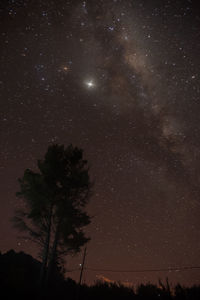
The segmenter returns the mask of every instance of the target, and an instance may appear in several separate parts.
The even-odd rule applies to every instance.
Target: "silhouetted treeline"
[[[0,296],[6,295],[1,299],[15,299],[19,297],[22,300],[43,299],[54,300],[70,299],[77,300],[116,300],[120,299],[127,300],[152,300],[156,299],[167,300],[171,299],[178,300],[195,300],[200,299],[200,286],[184,287],[178,284],[172,290],[167,280],[166,283],[159,282],[159,286],[152,284],[142,284],[135,288],[127,287],[119,283],[108,283],[99,281],[94,285],[91,286],[83,285],[79,288],[78,284],[73,280],[69,278],[65,279],[61,269],[57,268],[53,283],[41,292],[38,288],[38,283],[41,263],[31,256],[24,253],[25,252],[16,253],[13,249],[4,254],[0,254]]]

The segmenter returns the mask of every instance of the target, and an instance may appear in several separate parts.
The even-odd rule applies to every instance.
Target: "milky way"
[[[0,171],[1,185],[1,206],[0,217],[1,252],[11,248],[37,255],[37,249],[27,240],[18,239],[18,234],[12,227],[10,221],[15,209],[21,205],[14,196],[18,189],[17,180],[26,168],[35,168],[37,159],[42,158],[49,144],[53,142],[67,145],[71,143],[83,149],[90,166],[91,176],[95,183],[93,195],[88,210],[94,218],[90,226],[86,230],[91,237],[88,249],[86,264],[87,268],[123,270],[161,269],[200,265],[199,256],[200,244],[199,240],[200,184],[199,172],[200,166],[200,88],[199,84],[200,52],[200,8],[193,0],[171,1],[167,0],[143,1],[110,1],[19,1],[0,1],[0,60],[1,64],[0,81],[0,93],[1,109],[0,113],[1,159]],[[134,284],[149,281],[156,282],[158,278],[168,277],[171,282],[189,284],[199,283],[199,270],[169,272],[119,273],[87,270],[84,275],[86,282],[90,283],[102,276],[114,280],[128,281]],[[81,258],[81,254],[76,258],[67,258],[66,268],[78,269]],[[77,280],[79,272],[75,272],[68,274]]]

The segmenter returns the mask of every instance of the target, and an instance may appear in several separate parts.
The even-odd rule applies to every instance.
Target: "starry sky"
[[[53,143],[69,145],[70,143],[84,149],[84,154],[90,165],[90,174],[95,183],[93,194],[87,211],[94,217],[86,231],[91,238],[87,248],[86,267],[97,269],[128,270],[160,269],[190,266],[200,266],[200,179],[199,175],[200,161],[200,8],[198,1],[188,0],[103,0],[96,1],[38,0],[2,0],[0,4],[0,180],[1,207],[0,212],[0,249],[4,252],[11,248],[36,255],[37,249],[27,240],[20,240],[10,221],[15,210],[20,204],[14,194],[19,190],[17,179],[22,176],[26,168],[36,169],[36,160],[43,157],[49,145]],[[86,270],[84,274],[85,283],[90,283],[102,277],[129,283],[156,282],[160,278],[169,277],[169,281],[173,283],[179,282],[186,285],[199,284],[200,270],[191,270],[167,272],[111,272]],[[75,258],[67,258],[66,268],[77,269],[81,260],[81,255]],[[69,273],[72,278],[78,279],[79,272]]]

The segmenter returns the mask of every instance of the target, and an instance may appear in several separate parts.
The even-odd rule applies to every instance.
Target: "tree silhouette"
[[[55,267],[63,255],[79,252],[81,247],[90,239],[85,236],[83,231],[83,227],[89,224],[91,219],[84,210],[87,203],[90,197],[92,185],[89,175],[89,170],[87,165],[87,161],[83,159],[83,150],[69,145],[65,150],[64,145],[52,144],[48,149],[43,160],[39,160],[37,164],[40,172],[35,172],[28,169],[24,172],[23,178],[19,179],[20,191],[16,194],[19,199],[23,199],[24,206],[17,211],[13,221],[16,227],[29,233],[29,238],[40,245],[40,254],[42,258],[42,264],[40,278],[40,284],[43,284],[46,277],[46,282],[50,281],[52,275]]]

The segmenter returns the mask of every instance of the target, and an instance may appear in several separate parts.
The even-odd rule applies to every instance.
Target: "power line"
[[[200,266],[190,266],[186,267],[181,267],[171,268],[155,269],[149,269],[133,270],[128,270],[106,269],[87,268],[87,266],[85,269],[90,271],[94,271],[111,272],[115,273],[113,272],[119,273],[117,272],[124,273],[131,273],[148,272],[154,272],[169,271],[167,272],[174,271],[181,271],[185,270],[200,269]]]
[[[186,267],[175,267],[171,268],[155,269],[143,269],[137,270],[139,269],[132,270],[114,269],[108,269],[94,268],[86,267],[83,269],[90,271],[106,272],[119,273],[131,273],[154,272],[158,272],[165,271],[169,272],[174,271],[179,272],[177,271],[191,270],[200,269],[200,266],[188,266]],[[80,271],[80,268],[75,269],[67,270],[67,272],[73,272]]]
[[[69,273],[74,272],[75,272],[79,271],[80,273],[80,268],[76,268],[78,269],[70,269],[68,270],[67,268],[66,272],[68,273],[71,272]]]

